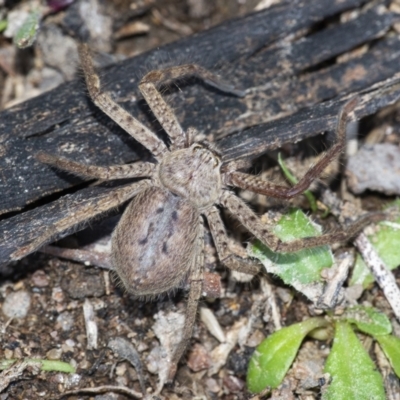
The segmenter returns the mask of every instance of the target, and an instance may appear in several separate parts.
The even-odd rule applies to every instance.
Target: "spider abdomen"
[[[195,243],[199,229],[199,214],[196,209],[183,199],[167,191],[157,187],[151,187],[134,198],[128,206],[113,234],[112,241],[112,258],[113,266],[129,292],[136,295],[152,295],[162,293],[177,287],[188,273],[192,264],[195,252]]]

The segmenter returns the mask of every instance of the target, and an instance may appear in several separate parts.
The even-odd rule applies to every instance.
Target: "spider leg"
[[[202,219],[200,217],[199,227],[199,231],[196,243],[197,250],[196,255],[193,261],[188,281],[190,284],[190,289],[187,303],[184,327],[181,340],[172,357],[168,379],[173,380],[176,372],[178,363],[186,349],[191,338],[197,314],[199,300],[202,293],[204,274],[204,228]]]
[[[131,164],[120,165],[116,165],[105,167],[87,165],[80,163],[61,157],[54,156],[47,153],[41,152],[36,155],[36,159],[41,162],[51,165],[54,167],[67,171],[79,176],[104,180],[108,180],[151,176],[155,169],[155,164],[147,162],[143,162],[139,161]]]
[[[264,225],[252,210],[239,198],[229,191],[225,191],[220,200],[221,205],[227,208],[232,215],[236,216],[243,225],[256,237],[260,240],[272,250],[278,252],[295,252],[302,249],[340,242],[347,241],[353,237],[365,227],[370,224],[383,220],[387,218],[387,214],[382,212],[369,213],[362,216],[352,224],[347,227],[345,232],[342,230],[313,237],[308,237],[284,243],[273,234],[266,229]]]
[[[311,167],[299,182],[291,187],[287,187],[270,183],[263,180],[256,176],[236,171],[228,173],[226,179],[226,184],[248,190],[257,193],[277,198],[288,199],[292,198],[302,193],[309,188],[311,184],[321,173],[343,150],[346,143],[346,128],[349,115],[355,108],[358,102],[358,98],[356,96],[346,103],[342,108],[338,118],[338,122],[336,130],[336,135],[337,139],[335,144],[320,158],[316,164]]]
[[[224,265],[233,270],[253,275],[260,273],[260,268],[259,264],[250,261],[233,254],[232,253],[228,246],[227,237],[227,233],[224,225],[219,213],[219,210],[214,206],[205,212],[205,213],[218,254],[220,260]]]
[[[144,180],[117,188],[95,201],[81,202],[75,212],[57,221],[31,242],[12,253],[10,259],[14,261],[20,259],[37,250],[42,246],[50,242],[56,238],[61,234],[68,231],[91,218],[117,207],[123,203],[136,195],[140,192],[151,186],[151,180]]]
[[[171,140],[171,149],[174,150],[186,147],[188,141],[185,133],[178,120],[170,107],[163,98],[157,87],[161,82],[168,82],[190,76],[194,76],[202,80],[207,84],[216,88],[224,92],[231,93],[240,97],[244,97],[244,92],[236,90],[233,86],[222,81],[216,76],[209,71],[196,64],[187,64],[149,72],[140,82],[139,87],[143,95],[155,116],[169,136]]]
[[[94,69],[93,63],[87,45],[81,43],[78,48],[82,67],[84,73],[87,86],[90,95],[93,101],[99,108],[119,125],[128,133],[150,151],[158,161],[168,151],[168,149],[162,140],[159,138],[150,130],[142,124],[119,105],[108,95],[101,90],[100,84],[100,80]]]

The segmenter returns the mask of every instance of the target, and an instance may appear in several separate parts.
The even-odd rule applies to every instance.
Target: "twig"
[[[370,269],[378,284],[381,288],[386,298],[391,306],[396,317],[400,322],[400,290],[396,283],[394,276],[389,270],[382,259],[381,259],[364,233],[360,233],[355,240],[354,243],[361,254],[366,264]]]
[[[135,391],[126,387],[122,386],[104,385],[106,386],[100,386],[92,388],[83,388],[63,393],[59,398],[71,395],[84,394],[98,394],[102,393],[109,392],[121,393],[131,397],[140,399],[143,398],[142,394]]]

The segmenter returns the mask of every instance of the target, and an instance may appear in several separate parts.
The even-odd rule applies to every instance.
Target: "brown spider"
[[[136,162],[132,164],[105,167],[89,166],[43,153],[36,155],[39,161],[78,175],[103,180],[112,180],[126,178],[145,178],[117,189],[94,209],[83,215],[78,213],[67,216],[28,246],[13,253],[16,259],[38,248],[57,232],[64,231],[80,222],[131,200],[112,236],[112,264],[128,291],[138,296],[160,294],[177,287],[187,278],[190,285],[185,324],[181,340],[170,362],[169,378],[173,379],[179,361],[191,337],[203,282],[204,246],[203,217],[207,220],[221,263],[231,269],[256,275],[260,269],[258,265],[233,254],[228,247],[227,234],[217,206],[226,208],[255,236],[274,251],[287,252],[347,240],[372,220],[369,216],[363,217],[345,231],[283,243],[267,230],[255,214],[229,187],[234,186],[277,198],[288,199],[302,193],[331,161],[341,153],[345,143],[345,130],[348,117],[357,104],[357,99],[352,99],[344,105],[338,118],[337,141],[295,186],[288,188],[263,181],[259,177],[236,171],[238,165],[232,162],[222,167],[219,153],[207,142],[194,143],[194,131],[184,132],[172,110],[164,100],[157,88],[158,83],[174,80],[187,75],[196,75],[207,83],[223,91],[241,95],[229,85],[222,83],[209,72],[196,65],[187,65],[149,72],[140,82],[139,87],[146,101],[171,140],[169,149],[162,140],[101,91],[99,78],[94,69],[87,47],[81,44],[79,51],[88,90],[93,101],[98,107],[153,154],[155,162]]]

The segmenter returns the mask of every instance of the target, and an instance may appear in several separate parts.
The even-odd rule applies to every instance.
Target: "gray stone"
[[[30,306],[31,300],[30,294],[27,291],[21,290],[19,291],[13,292],[7,295],[3,304],[2,310],[6,317],[11,318],[24,318],[27,314]]]
[[[365,145],[353,156],[349,158],[346,173],[349,187],[353,193],[358,194],[368,190],[378,191],[390,195],[400,195],[400,148],[395,145],[387,143],[381,144]]]

